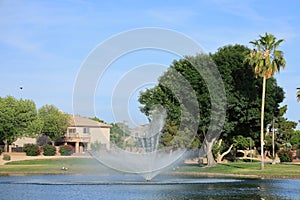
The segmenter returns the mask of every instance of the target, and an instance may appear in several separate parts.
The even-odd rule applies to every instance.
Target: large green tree
[[[255,78],[252,67],[243,61],[250,51],[247,47],[240,45],[230,45],[220,48],[219,48],[217,52],[211,55],[212,58],[218,67],[222,77],[225,86],[227,98],[227,104],[226,121],[221,137],[223,141],[223,146],[228,147],[235,142],[233,142],[233,137],[240,135],[254,139],[258,144],[260,125],[259,126],[260,114],[259,110],[261,103],[261,99],[260,95],[262,88],[261,80]],[[267,82],[268,88],[266,95],[266,109],[265,120],[268,124],[272,119],[275,110],[278,110],[279,104],[283,101],[284,95],[283,89],[277,85],[276,79],[272,78]]]
[[[266,82],[266,79],[273,77],[275,73],[279,72],[281,67],[284,68],[286,64],[282,51],[278,50],[279,45],[284,41],[281,39],[277,40],[275,36],[266,32],[264,36],[260,35],[258,40],[253,41],[249,42],[254,45],[255,49],[252,50],[247,58],[248,63],[253,67],[256,75],[262,77],[263,81],[262,99],[261,108],[261,123],[260,121],[261,127],[260,137],[261,147],[261,170],[265,169],[264,168],[264,114]]]
[[[61,137],[66,133],[69,122],[69,115],[65,114],[53,105],[43,105],[38,111],[38,117],[41,122],[42,120],[42,124],[41,133],[42,133],[49,137],[52,141],[53,142]]]
[[[203,78],[191,64],[191,60],[195,63],[201,63],[207,67],[208,59],[213,60],[217,66],[223,80],[226,92],[227,102],[227,106],[226,119],[222,133],[220,137],[223,141],[224,150],[233,143],[233,138],[239,135],[246,137],[250,137],[256,140],[259,138],[259,127],[260,114],[259,110],[261,101],[260,94],[262,87],[261,81],[255,78],[252,68],[248,64],[244,62],[245,57],[251,51],[247,47],[240,45],[229,45],[219,49],[216,53],[210,55],[210,59],[207,55],[198,55],[188,59],[182,59],[178,61],[174,61],[170,68],[159,80],[164,80],[168,74],[170,69],[174,69],[187,79],[196,93],[199,106],[200,117],[198,131],[194,141],[191,146],[197,148],[201,146],[207,132],[211,118],[211,107],[210,94]],[[164,132],[161,138],[162,146],[168,146],[179,147],[183,145],[182,141],[186,141],[189,135],[187,130],[185,135],[180,132],[176,140],[173,140],[178,133],[179,118],[181,114],[178,101],[170,90],[160,83],[153,88],[148,89],[140,95],[139,101],[144,106],[140,109],[147,115],[153,106],[159,104],[166,108],[168,115],[167,122],[164,128]],[[266,96],[266,121],[270,122],[273,115],[274,108],[278,108],[284,97],[284,91],[277,85],[276,81],[273,77],[268,83],[268,90]],[[189,99],[189,93],[185,95]]]
[[[31,100],[17,99],[11,96],[8,96],[4,98],[0,97],[0,138],[5,144],[5,151],[7,151],[7,146],[15,141],[19,137],[29,135],[32,129],[32,122],[37,118],[37,112],[35,103]]]

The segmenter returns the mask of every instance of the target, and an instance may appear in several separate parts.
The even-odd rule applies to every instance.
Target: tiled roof
[[[99,122],[85,117],[83,117],[76,115],[70,115],[70,122],[69,126],[72,127],[95,127],[110,128],[111,126],[111,125]]]

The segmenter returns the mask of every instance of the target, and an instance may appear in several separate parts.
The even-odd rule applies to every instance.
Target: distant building
[[[81,153],[87,150],[91,150],[91,144],[96,142],[101,144],[102,148],[110,149],[110,131],[111,125],[99,122],[88,118],[75,115],[70,115],[70,122],[67,131],[63,137],[54,142],[58,145],[68,144],[73,146],[75,150],[75,153]],[[23,137],[18,139],[10,146],[15,149],[22,148],[25,144],[32,143],[36,144],[37,140],[36,138]]]

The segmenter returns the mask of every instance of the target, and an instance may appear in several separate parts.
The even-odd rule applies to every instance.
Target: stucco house
[[[74,115],[70,115],[70,120],[69,125],[66,132],[64,136],[55,142],[56,145],[68,144],[73,146],[75,150],[75,153],[81,153],[87,150],[91,150],[91,144],[96,142],[100,144],[102,148],[110,149],[110,131],[111,125],[99,122],[85,117]],[[37,139],[33,138],[24,137],[18,139],[12,144],[10,148],[22,148],[25,144],[32,143],[36,143]]]
[[[110,131],[111,125],[103,123],[83,117],[75,115],[70,115],[71,120],[69,126],[65,135],[59,142],[63,142],[65,144],[69,144],[74,146],[75,148],[75,153],[80,153],[86,150],[90,150],[91,148],[91,144],[97,142],[101,144],[103,148],[109,149],[110,147]]]

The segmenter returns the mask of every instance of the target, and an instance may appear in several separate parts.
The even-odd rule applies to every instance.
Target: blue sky
[[[0,6],[0,96],[12,95],[18,98],[25,98],[34,100],[38,107],[47,104],[53,104],[63,111],[72,114],[72,98],[74,82],[82,64],[89,54],[97,45],[113,35],[132,29],[147,27],[159,27],[173,30],[183,33],[201,45],[206,52],[215,52],[220,47],[230,44],[242,44],[251,47],[249,41],[257,39],[259,35],[269,32],[280,38],[286,39],[280,48],[284,51],[287,63],[286,69],[276,76],[279,85],[285,89],[286,97],[283,103],[288,105],[287,118],[296,121],[300,120],[300,104],[296,100],[296,87],[300,87],[300,73],[297,69],[300,40],[300,18],[298,10],[300,6],[300,2],[296,0],[286,1],[272,0],[210,0],[188,1],[88,1],[75,0],[43,1],[1,0]],[[121,59],[116,62],[104,79],[100,81],[96,94],[96,115],[108,122],[114,122],[115,118],[111,112],[111,104],[109,94],[112,79],[116,80],[131,67],[151,62],[168,66],[176,56],[163,53],[147,52],[142,55],[138,55],[138,61],[132,62],[136,59]],[[144,118],[137,114],[137,108],[133,108],[133,118]],[[137,97],[138,92],[133,92],[132,97],[134,101]],[[137,103],[132,103],[129,107],[137,107]],[[18,89],[22,86],[23,90]]]

